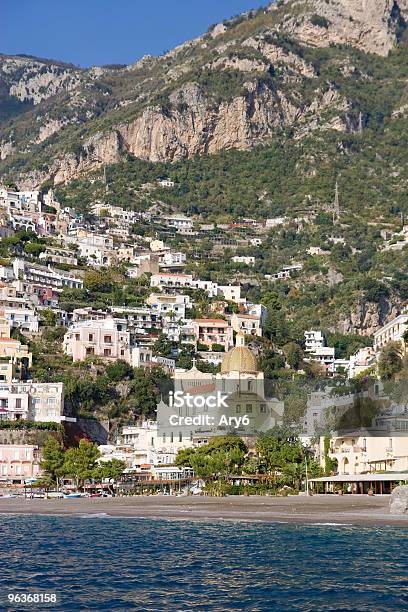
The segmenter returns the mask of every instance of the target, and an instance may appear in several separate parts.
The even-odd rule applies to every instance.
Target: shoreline
[[[32,499],[0,498],[0,515],[9,515],[70,516],[82,518],[122,518],[164,520],[185,520],[197,522],[237,522],[353,526],[379,527],[383,526],[408,528],[408,515],[389,515],[389,496],[376,497],[360,496],[338,496],[317,495],[312,497],[266,497],[262,496],[192,497],[146,496],[106,498],[54,499]]]

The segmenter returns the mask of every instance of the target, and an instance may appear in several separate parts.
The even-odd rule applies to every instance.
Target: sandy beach
[[[116,517],[186,520],[210,520],[280,522],[307,524],[315,523],[378,526],[393,526],[408,527],[408,516],[389,515],[389,496],[374,497],[362,496],[331,496],[317,495],[312,497],[246,497],[234,496],[222,498],[204,497],[139,496],[135,497],[64,499],[30,499],[0,498],[0,513],[52,515],[104,515]]]

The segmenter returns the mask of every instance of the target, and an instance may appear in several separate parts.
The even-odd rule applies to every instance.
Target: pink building
[[[194,331],[196,342],[208,346],[210,350],[215,343],[223,346],[225,351],[228,351],[233,345],[233,331],[226,320],[218,319],[196,319],[192,321],[192,327]]]
[[[72,356],[73,361],[82,361],[88,356],[98,356],[105,359],[122,359],[131,364],[131,357],[130,334],[126,329],[126,323],[121,324],[111,318],[111,319],[79,321],[69,328],[64,337],[64,352],[68,355]]]
[[[21,444],[22,445],[8,444],[4,444],[0,446],[0,482],[24,483],[26,479],[38,477],[40,471],[40,452],[38,446]]]

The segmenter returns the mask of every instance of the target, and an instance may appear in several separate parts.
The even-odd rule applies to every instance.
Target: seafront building
[[[37,445],[23,444],[0,444],[0,484],[27,484],[31,480],[36,480],[40,474],[40,469],[41,451]]]

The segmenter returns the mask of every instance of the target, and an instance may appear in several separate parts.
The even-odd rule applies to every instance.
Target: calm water
[[[0,518],[0,610],[48,609],[53,611],[66,610],[214,611],[245,610],[255,611],[290,610],[408,610],[408,529],[319,526],[298,526],[278,524],[219,523],[215,524],[107,518],[4,516]],[[57,593],[58,603],[47,605],[9,605],[7,593]]]

